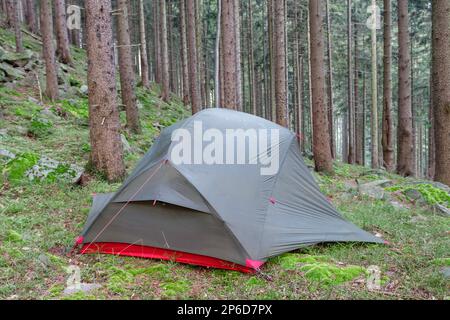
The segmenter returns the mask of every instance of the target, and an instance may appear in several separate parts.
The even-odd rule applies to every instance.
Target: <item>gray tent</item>
[[[311,173],[303,161],[296,135],[288,130],[262,118],[239,112],[225,109],[207,109],[164,130],[144,157],[116,193],[96,195],[84,229],[78,243],[83,245],[81,253],[97,252],[122,255],[173,260],[184,263],[250,272],[258,269],[268,258],[309,245],[327,242],[341,242],[345,241],[382,243],[382,240],[362,230],[342,217],[321,193]],[[232,129],[277,131],[279,138],[276,143],[268,143],[265,155],[279,153],[279,169],[275,175],[261,175],[263,163],[225,164],[176,164],[173,158],[174,144],[172,137],[178,128],[194,135],[200,123],[205,133],[209,129],[216,129],[215,133],[225,133]],[[251,149],[252,145],[247,143],[246,149]],[[250,157],[250,150],[246,150],[246,156]]]

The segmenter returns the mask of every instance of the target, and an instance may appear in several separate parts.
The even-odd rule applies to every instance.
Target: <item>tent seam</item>
[[[267,215],[269,210],[270,205],[268,204],[267,204],[264,217],[264,221],[261,234],[260,235],[257,254],[258,258],[260,257],[262,239],[264,238],[265,231],[267,219]],[[281,163],[280,164],[280,170],[282,168],[287,158],[287,156],[292,145],[292,143],[296,135],[292,135],[290,143],[286,153],[285,154]],[[280,175],[280,171],[276,175],[275,182],[273,183],[273,187],[270,194],[270,198],[272,197],[278,181]]]

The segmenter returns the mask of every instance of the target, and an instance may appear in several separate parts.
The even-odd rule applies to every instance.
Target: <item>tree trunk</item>
[[[167,29],[166,0],[159,0],[160,29],[161,45],[161,60],[162,58],[161,64],[162,74],[161,72],[162,80],[162,86],[161,97],[163,101],[168,102],[170,95],[170,82],[169,63],[169,59]]]
[[[433,75],[430,78],[430,106],[428,112],[429,127],[428,134],[429,140],[428,145],[428,178],[434,181],[436,163],[435,162],[436,157],[435,156],[435,129],[434,131],[435,123],[434,119],[433,98]]]
[[[251,113],[256,115],[256,107],[257,109],[256,100],[256,86],[257,86],[255,78],[255,69],[253,39],[254,38],[253,31],[253,9],[252,0],[248,0],[248,43],[249,67],[248,65],[249,72],[250,104]]]
[[[144,0],[139,0],[139,8],[140,20],[139,18],[140,26],[140,54],[141,72],[141,76],[142,86],[145,88],[149,88],[150,85],[149,80],[149,68],[148,64],[147,45],[146,36],[145,23]]]
[[[139,133],[140,131],[139,114],[136,101],[135,88],[135,76],[133,67],[132,54],[130,39],[128,19],[128,0],[118,0],[117,31],[118,48],[119,58],[119,66],[122,102],[125,107],[127,122],[127,126],[132,132]]]
[[[59,61],[65,64],[72,64],[72,60],[69,47],[69,42],[67,25],[66,12],[65,0],[54,0],[55,10],[55,24],[57,44],[57,48],[56,52],[58,57],[59,57]]]
[[[327,50],[328,60],[327,58],[328,64],[327,84],[328,92],[328,117],[330,137],[330,144],[332,156],[334,158],[336,157],[336,153],[335,149],[333,121],[334,116],[333,115],[334,111],[333,100],[334,99],[333,94],[333,74],[332,51],[332,46],[331,21],[330,8],[329,0],[326,0],[326,13],[327,33],[328,39],[327,43],[328,45]]]
[[[221,5],[223,1],[219,0],[217,2],[217,28],[215,48],[215,71],[214,80],[215,84],[214,88],[215,94],[215,108],[219,108],[221,104],[221,83],[220,79],[221,59],[220,51],[221,51],[221,28],[222,24],[221,20],[222,10]]]
[[[275,57],[275,93],[276,115],[276,122],[283,127],[288,127],[289,124],[287,110],[287,95],[286,72],[286,45],[285,22],[285,0],[276,0],[274,3],[274,21],[275,41],[274,45]]]
[[[371,36],[372,43],[371,47],[372,67],[371,65],[372,73],[372,79],[371,83],[372,89],[372,99],[371,122],[371,166],[375,169],[379,168],[379,160],[378,127],[378,100],[377,93],[378,95],[377,80],[377,36],[376,21],[373,21]],[[372,0],[372,16],[375,20],[376,12],[376,0]]]
[[[324,40],[322,14],[322,0],[309,0],[309,7],[311,39],[311,63],[312,89],[313,109],[313,151],[316,171],[329,173],[333,172],[333,166],[331,154],[330,141],[328,127],[325,82],[324,49]]]
[[[24,1],[25,7],[24,5],[25,11],[25,21],[28,28],[32,33],[36,34],[38,33],[36,19],[36,12],[35,1],[33,0],[26,0]]]
[[[237,94],[236,73],[236,67],[237,61],[236,52],[237,54],[236,46],[235,17],[235,10],[234,8],[235,0],[223,0],[222,4],[223,34],[223,48],[224,60],[223,64],[224,72],[224,108],[236,109]]]
[[[355,108],[353,100],[353,77],[352,56],[353,58],[352,49],[353,34],[352,31],[352,0],[347,0],[347,32],[348,30],[347,39],[347,48],[348,82],[347,92],[348,96],[348,110],[347,114],[348,118],[348,163],[353,164],[355,161],[355,139],[354,135],[355,131],[355,125],[354,118]]]
[[[189,105],[190,101],[189,87],[189,83],[188,58],[187,50],[186,27],[186,17],[185,0],[180,0],[180,27],[181,49],[182,68],[183,88],[183,102],[185,105]]]
[[[432,5],[433,34],[432,37],[432,70],[433,88],[432,95],[434,118],[435,144],[435,161],[436,165],[435,172],[435,180],[450,186],[450,0],[433,0]]]
[[[23,47],[23,43],[21,31],[21,24],[19,18],[19,8],[17,0],[8,0],[9,2],[8,6],[10,11],[10,23],[12,28],[13,26],[15,35],[16,52],[23,52],[24,48]]]
[[[42,0],[40,3],[40,22],[42,35],[43,49],[43,57],[45,61],[46,69],[46,93],[47,97],[52,101],[58,100],[58,90],[57,73],[54,50],[53,43],[53,23],[51,6],[49,0]]]
[[[242,83],[242,76],[241,53],[241,30],[240,7],[240,0],[233,0],[235,1],[234,5],[235,29],[236,56],[236,71],[235,75],[236,79],[236,109],[243,112]]]
[[[354,73],[355,77],[354,80],[354,90],[355,128],[355,163],[362,166],[364,165],[362,155],[363,151],[362,130],[364,130],[364,124],[362,120],[362,106],[361,102],[359,98],[359,82],[360,78],[359,63],[360,57],[359,59],[358,36],[358,29],[355,23],[355,42],[354,51],[355,55],[354,62]]]
[[[116,95],[114,62],[111,19],[110,15],[111,9],[111,2],[108,0],[100,0],[96,1],[86,1],[87,48],[88,64],[89,110],[89,115],[91,150],[90,160],[95,169],[104,174],[109,181],[115,181],[121,179],[125,173],[125,169],[123,161],[123,149],[119,133],[120,127],[119,113],[117,107]]]
[[[392,25],[392,12],[391,0],[384,0],[384,69],[383,90],[384,94],[383,109],[382,136],[383,156],[384,167],[391,173],[394,169],[394,140],[393,131],[392,108],[392,77],[391,73],[392,57],[392,48],[391,41],[392,37],[391,33]]]
[[[187,22],[187,34],[189,65],[189,72],[190,94],[191,99],[192,113],[194,114],[201,110],[201,99],[199,89],[199,85],[197,77],[197,66],[196,33],[195,4],[195,0],[186,0],[187,8],[186,6]]]
[[[397,172],[404,176],[410,176],[414,175],[413,133],[411,93],[410,64],[409,29],[408,4],[408,0],[398,0],[398,23],[399,55],[398,71],[399,77],[398,108],[398,157]]]

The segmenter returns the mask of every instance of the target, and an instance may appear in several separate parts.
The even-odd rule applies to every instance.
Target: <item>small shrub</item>
[[[39,159],[38,155],[31,153],[23,153],[16,156],[15,158],[10,160],[6,165],[3,171],[3,174],[7,174],[9,180],[13,182],[17,182],[24,178],[26,172],[30,169],[35,165],[36,165]]]
[[[33,117],[28,128],[28,133],[35,137],[43,137],[47,136],[52,133],[53,124],[50,120],[37,117]]]
[[[407,185],[399,185],[386,188],[385,190],[392,192],[401,192],[406,198],[408,191],[413,190],[417,190],[423,197],[427,204],[432,205],[439,204],[450,208],[450,194],[443,190],[435,187],[433,185],[424,183],[425,184]]]

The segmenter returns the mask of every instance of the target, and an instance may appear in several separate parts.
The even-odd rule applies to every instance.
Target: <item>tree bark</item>
[[[187,48],[186,29],[186,15],[185,0],[180,0],[180,27],[181,49],[182,68],[183,88],[183,103],[188,106],[190,102],[189,85],[189,81],[188,58]]]
[[[162,80],[162,88],[161,97],[163,101],[168,102],[170,95],[170,84],[169,63],[168,40],[167,26],[167,22],[166,5],[165,0],[159,0],[160,16],[160,26],[161,48],[161,59],[162,59],[161,63],[162,73],[161,72]]]
[[[23,52],[24,48],[23,47],[23,43],[21,31],[21,24],[19,18],[19,8],[17,0],[8,0],[9,2],[8,6],[10,11],[10,22],[11,26],[14,30],[15,37],[16,51],[17,52]]]
[[[54,49],[53,44],[53,23],[51,6],[49,0],[41,0],[40,5],[40,22],[42,35],[43,49],[43,57],[45,61],[46,69],[46,90],[45,92],[48,98],[52,101],[58,100],[58,90],[57,73]]]
[[[248,43],[249,67],[248,65],[249,73],[250,105],[251,113],[256,115],[256,111],[257,107],[256,102],[256,89],[257,83],[256,85],[255,70],[255,62],[254,53],[253,40],[254,36],[253,31],[253,9],[252,0],[248,0]]]
[[[67,25],[66,12],[65,0],[54,0],[55,10],[55,24],[57,44],[57,48],[56,52],[58,57],[59,57],[59,61],[65,64],[72,64],[72,60],[69,47],[69,42]]]
[[[394,141],[393,130],[392,107],[392,77],[391,73],[392,61],[392,48],[391,41],[392,37],[391,33],[392,25],[392,11],[391,0],[384,0],[384,61],[383,84],[384,99],[383,100],[383,111],[382,134],[383,158],[384,166],[388,172],[392,172],[394,169]]]
[[[215,72],[214,79],[215,85],[214,89],[215,93],[215,108],[219,108],[221,104],[221,79],[220,75],[221,63],[221,53],[220,55],[221,47],[221,41],[222,35],[221,28],[222,24],[221,20],[222,10],[221,5],[223,1],[219,0],[217,2],[217,27],[215,49]]]
[[[326,15],[327,31],[327,35],[328,39],[327,44],[328,66],[327,64],[328,70],[327,80],[328,106],[328,115],[330,138],[330,146],[333,159],[336,157],[335,143],[333,123],[334,113],[334,109],[333,102],[334,98],[333,93],[333,75],[332,44],[331,23],[330,7],[329,0],[326,0]]]
[[[186,0],[187,30],[187,34],[189,65],[189,73],[190,95],[191,99],[192,113],[194,114],[201,110],[201,99],[199,89],[199,85],[197,75],[197,61],[196,38],[196,29],[195,25],[196,21],[195,16],[195,0]]]
[[[149,70],[147,50],[146,32],[145,27],[145,21],[144,2],[143,0],[139,0],[139,11],[140,17],[139,21],[140,31],[140,52],[141,74],[141,79],[143,88],[150,88],[149,75]]]
[[[38,33],[36,19],[36,14],[35,1],[31,0],[25,0],[24,2],[23,0],[25,12],[25,21],[28,28],[32,33],[36,34]]]
[[[328,127],[325,82],[324,49],[323,20],[322,19],[322,0],[309,0],[309,7],[311,39],[311,71],[312,81],[313,117],[313,151],[316,171],[333,173],[333,166],[331,154],[330,141]]]
[[[116,181],[121,179],[125,173],[125,169],[123,161],[123,149],[119,133],[120,127],[119,113],[117,107],[116,95],[114,62],[111,19],[110,15],[111,9],[111,2],[108,0],[100,0],[96,1],[86,1],[87,46],[88,66],[89,108],[89,115],[91,150],[90,160],[95,169],[104,174],[109,181]]]
[[[371,83],[372,89],[372,99],[371,122],[371,166],[375,169],[379,168],[379,158],[378,127],[378,100],[377,93],[378,95],[377,68],[377,30],[375,25],[376,21],[373,21],[371,36],[372,45],[371,46],[371,60],[372,64],[371,68],[372,72],[372,79]],[[376,10],[376,0],[372,0],[372,16],[375,20]]]
[[[410,176],[414,175],[413,133],[411,92],[410,65],[410,60],[409,33],[408,0],[398,0],[398,5],[399,55],[398,72],[399,76],[398,113],[398,156],[397,172],[404,176]]]
[[[223,51],[224,59],[223,63],[224,75],[224,108],[232,109],[236,109],[237,93],[236,75],[237,53],[236,46],[235,17],[235,10],[234,8],[235,0],[222,0],[223,39]]]
[[[289,124],[287,110],[287,95],[286,72],[286,44],[285,21],[285,0],[276,0],[274,3],[274,21],[275,41],[274,45],[275,57],[275,93],[276,115],[276,122],[283,127],[288,127]]]
[[[358,29],[355,23],[355,39],[354,52],[355,56],[354,61],[354,75],[355,73],[354,82],[354,92],[355,126],[355,163],[359,165],[364,165],[362,156],[363,150],[362,132],[365,126],[362,120],[362,106],[361,102],[359,98],[359,82],[360,78],[359,61],[360,60],[359,56]]]
[[[136,101],[135,88],[135,75],[133,67],[132,55],[128,19],[128,0],[118,0],[117,31],[117,35],[119,59],[119,66],[122,102],[125,107],[127,123],[127,127],[134,133],[139,133],[141,130],[139,120],[139,114]]]
[[[450,186],[450,0],[432,0],[432,19],[433,23],[432,44],[432,77],[433,85],[432,98],[434,115],[435,151],[435,161],[436,165],[435,172],[435,180]]]
[[[235,30],[236,56],[236,69],[235,74],[236,80],[236,109],[239,111],[243,111],[243,99],[242,92],[243,94],[242,81],[242,76],[241,53],[241,30],[240,7],[240,0],[235,0],[234,6],[234,10],[235,24],[234,22]]]
[[[347,48],[348,78],[348,86],[347,90],[348,98],[348,110],[347,114],[348,118],[348,163],[352,164],[355,163],[355,139],[354,135],[355,131],[355,123],[354,119],[355,109],[353,98],[353,77],[352,56],[353,58],[352,47],[353,36],[352,27],[352,0],[347,0],[347,32],[348,30],[347,39]]]

